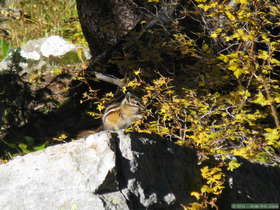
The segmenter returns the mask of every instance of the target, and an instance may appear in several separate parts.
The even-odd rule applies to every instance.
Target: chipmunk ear
[[[121,103],[122,104],[128,103],[130,100],[131,95],[128,91],[128,94],[127,92]]]
[[[125,99],[129,102],[132,96],[133,95],[129,92],[127,92],[125,96]]]
[[[133,95],[129,92],[127,92],[126,95],[126,97],[131,97]]]

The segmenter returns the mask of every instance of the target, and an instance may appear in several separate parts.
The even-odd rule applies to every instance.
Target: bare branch
[[[120,79],[115,77],[111,75],[109,76],[110,75],[105,75],[101,73],[97,72],[94,72],[95,75],[97,79],[101,80],[102,81],[110,83],[118,86],[119,87],[123,87],[125,84],[124,79]]]

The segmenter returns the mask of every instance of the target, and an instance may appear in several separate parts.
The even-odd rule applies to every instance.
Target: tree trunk
[[[92,54],[94,58],[99,55],[103,53],[104,51],[113,47],[128,33],[128,31],[132,30],[139,21],[140,20],[140,16],[137,4],[130,0],[109,0],[105,1],[101,0],[77,0],[77,7],[80,21],[84,35],[89,45]]]

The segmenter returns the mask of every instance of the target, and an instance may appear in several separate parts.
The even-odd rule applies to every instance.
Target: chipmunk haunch
[[[107,107],[102,118],[104,131],[105,130],[117,130],[124,129],[130,126],[132,122],[133,122],[142,118],[144,116],[140,113],[142,112],[144,108],[143,106],[137,98],[133,95],[129,93],[127,93],[124,99],[119,103],[115,103]]]

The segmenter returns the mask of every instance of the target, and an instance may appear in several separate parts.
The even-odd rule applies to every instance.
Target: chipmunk
[[[95,130],[85,130],[81,132],[77,135],[77,138],[82,138],[89,135],[96,133],[102,130],[115,130],[113,131],[124,129],[130,126],[132,122],[133,122],[142,118],[144,116],[140,113],[144,110],[143,106],[136,97],[130,93],[127,93],[124,99],[119,103],[115,103],[111,105],[110,105],[106,108],[102,118],[103,125],[98,128]]]
[[[133,122],[142,118],[144,116],[140,113],[142,112],[144,108],[137,98],[130,93],[127,93],[125,97],[120,103],[116,103],[111,105],[107,107],[105,111],[102,119],[103,125],[103,129],[106,130],[117,130],[124,129],[130,126],[132,122]]]

